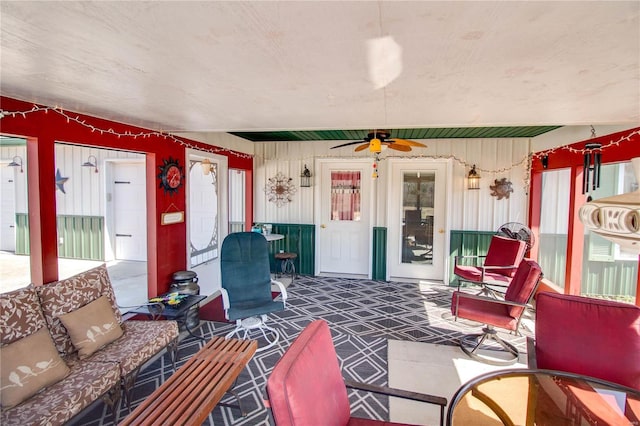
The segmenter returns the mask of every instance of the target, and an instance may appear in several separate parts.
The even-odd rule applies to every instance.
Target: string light
[[[66,119],[67,123],[73,122],[91,130],[91,132],[98,132],[102,135],[106,134],[116,136],[117,138],[126,137],[130,137],[134,139],[152,137],[159,137],[179,144],[184,147],[206,152],[217,154],[228,154],[240,158],[253,158],[253,155],[241,153],[233,150],[221,147],[216,147],[206,148],[184,140],[164,131],[143,131],[136,133],[129,131],[121,132],[117,132],[112,128],[105,129],[97,127],[83,120],[78,116],[74,117],[70,115],[60,107],[51,107],[34,105],[30,110],[20,111],[8,111],[0,108],[0,119],[14,118],[20,116],[25,119],[28,114],[42,112],[46,113],[52,111],[60,115]]]
[[[552,148],[542,151],[533,154],[534,159],[539,159],[545,156],[548,156],[558,151],[569,151],[570,153],[579,154],[583,156],[591,150],[586,148],[579,149],[566,145],[564,146],[556,147]],[[600,147],[600,150],[604,150],[612,146],[618,146],[622,143],[631,141],[634,136],[640,135],[640,130],[636,130],[626,135],[621,137],[617,140],[612,140],[605,144]]]

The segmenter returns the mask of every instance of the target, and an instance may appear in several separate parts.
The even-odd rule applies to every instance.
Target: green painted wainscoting
[[[449,286],[457,286],[458,282],[457,278],[453,273],[456,256],[472,256],[485,255],[492,237],[496,233],[493,231],[474,231],[450,230],[449,279]]]
[[[387,228],[383,227],[373,227],[373,234],[372,267],[372,279],[382,281],[386,280],[386,264],[387,242]]]
[[[275,272],[277,266],[277,271],[280,271],[280,262],[276,263],[273,255],[281,250],[297,253],[298,257],[294,261],[297,274],[306,275],[314,275],[315,269],[315,225],[299,224],[272,223],[272,233],[285,235],[284,239],[270,242],[269,245],[271,265],[271,270]]]
[[[57,215],[58,255],[61,258],[66,258],[104,261],[104,217],[98,216]],[[29,239],[28,214],[16,214],[17,229],[16,236],[16,254],[29,255]]]
[[[16,213],[16,235],[15,250],[15,254],[20,255],[30,255],[30,238],[29,231],[28,214],[24,213]]]

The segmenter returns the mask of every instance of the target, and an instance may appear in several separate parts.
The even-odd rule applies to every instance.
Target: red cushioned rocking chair
[[[491,239],[486,255],[482,256],[455,256],[454,274],[458,277],[459,282],[466,282],[483,287],[480,294],[491,295],[496,295],[496,293],[504,293],[504,289],[509,285],[520,263],[524,258],[527,247],[527,243],[521,240],[508,238],[494,234]],[[471,259],[475,261],[483,260],[482,265],[470,265],[462,264],[462,260],[467,261]]]
[[[518,360],[519,353],[516,347],[499,337],[494,327],[505,329],[513,332],[518,333],[521,319],[533,296],[542,277],[541,267],[533,260],[525,259],[520,264],[506,292],[503,300],[455,291],[452,296],[451,311],[457,321],[458,317],[486,324],[481,334],[471,334],[463,336],[460,340],[460,346],[463,351],[472,358],[485,363],[496,365],[512,365]]]

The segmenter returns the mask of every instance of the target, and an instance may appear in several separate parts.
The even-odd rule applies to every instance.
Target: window
[[[544,172],[542,176],[542,189],[541,212],[539,239],[539,257],[538,261],[547,279],[564,289],[565,283],[568,231],[569,205],[571,184],[570,180],[571,172],[569,168]]]
[[[361,175],[359,171],[331,171],[331,219],[335,221],[359,221],[361,218]]]
[[[635,253],[628,251],[616,244],[588,230],[585,230],[581,287],[581,295],[593,297],[600,297],[633,303],[636,294],[638,257]],[[601,167],[600,188],[590,193],[594,200],[629,192],[636,191],[638,185],[630,162],[606,164]]]

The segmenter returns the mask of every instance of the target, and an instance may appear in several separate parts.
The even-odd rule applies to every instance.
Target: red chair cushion
[[[528,303],[532,296],[542,275],[541,267],[534,261],[528,259],[521,262],[511,283],[508,287],[504,297],[508,301],[523,304]],[[509,309],[509,315],[517,319],[522,313],[525,307],[511,306]]]
[[[326,425],[347,425],[350,417],[349,400],[328,325],[324,320],[315,320],[308,325],[295,340],[276,364],[267,382],[267,391],[275,423],[279,426]]]
[[[537,368],[559,370],[586,375],[617,383],[640,390],[640,307],[623,303],[576,296],[541,292],[536,298],[535,349]]]
[[[501,274],[485,271],[483,282],[481,269],[475,266],[459,265],[454,265],[454,274],[464,280],[474,282],[497,283],[495,284],[509,285],[511,278]]]
[[[484,263],[484,266],[496,266],[519,265],[524,257],[526,249],[526,244],[524,241],[511,239],[504,237],[494,235],[491,240]],[[513,277],[517,270],[517,266],[510,269],[496,270],[495,273],[510,277]]]
[[[515,330],[517,325],[517,319],[509,316],[509,306],[500,303],[495,299],[488,298],[480,299],[464,297],[464,293],[456,291],[452,294],[451,313],[456,316],[456,310],[459,317],[510,330]]]

